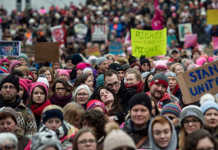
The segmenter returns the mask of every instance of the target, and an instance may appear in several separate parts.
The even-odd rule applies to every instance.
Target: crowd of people
[[[211,49],[212,37],[218,36],[218,27],[206,24],[206,13],[208,9],[218,9],[218,0],[191,0],[187,1],[173,0],[159,0],[158,8],[163,16],[163,26],[167,28],[167,55],[148,58],[142,55],[139,59],[131,54],[131,40],[130,29],[153,30],[152,23],[155,11],[153,0],[87,0],[86,5],[75,6],[71,3],[63,9],[52,5],[48,11],[43,6],[40,10],[28,9],[21,12],[15,10],[10,13],[5,10],[3,5],[0,9],[0,28],[2,32],[2,40],[9,41],[22,41],[22,52],[18,57],[4,56],[0,59],[0,149],[7,150],[133,150],[137,149],[162,150],[218,150],[218,94],[204,93],[197,101],[187,104],[178,81],[178,75],[190,70],[212,62],[217,62],[217,49],[211,54],[206,53],[205,49]],[[61,56],[58,62],[37,63],[32,55],[26,54],[26,45],[33,45],[39,42],[53,42],[51,28],[60,24],[64,32],[63,42],[60,46]],[[197,34],[198,40],[196,45],[186,48],[179,37],[178,25],[183,23],[190,23],[192,27],[192,32]],[[97,41],[92,40],[92,26],[97,24],[108,26],[107,38]],[[122,43],[124,55],[114,55],[110,53],[109,46],[112,41],[118,41]],[[86,49],[91,46],[97,46],[102,56],[87,55]],[[75,26],[81,24],[84,31],[79,32]]]

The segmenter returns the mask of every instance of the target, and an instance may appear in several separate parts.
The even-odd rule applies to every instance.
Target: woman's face
[[[37,104],[41,104],[45,101],[46,95],[44,91],[40,88],[39,87],[35,87],[32,93],[33,94],[32,98],[33,102]]]
[[[55,88],[55,92],[57,96],[62,97],[66,95],[66,90],[63,84],[64,83],[56,83]]]
[[[100,97],[101,101],[106,105],[115,103],[114,102],[114,97],[112,93],[106,89],[101,89],[100,92]]]
[[[205,116],[204,114],[205,123],[208,127],[212,127],[213,128],[218,127],[218,111],[215,109],[208,109],[210,110],[206,111]]]
[[[190,116],[190,117],[185,118],[183,122],[184,128],[186,133],[189,134],[201,128],[201,125],[200,120],[195,117]]]
[[[17,126],[16,123],[12,118],[12,117],[9,116],[4,119],[1,119],[0,122],[0,132],[14,132],[15,131]]]
[[[177,83],[176,77],[168,77],[168,82],[169,80],[168,84],[169,82],[169,87],[170,89],[174,89],[176,87]]]
[[[181,65],[177,65],[175,68],[175,72],[176,74],[183,73],[184,73],[184,69]]]
[[[96,140],[93,134],[89,132],[86,132],[82,134],[81,133],[80,137],[79,137],[77,142],[78,150],[96,150],[97,148]]]
[[[56,117],[48,119],[45,123],[45,125],[47,128],[52,130],[55,131],[60,127],[62,123],[60,119]]]
[[[86,85],[89,86],[90,89],[93,89],[94,81],[94,80],[93,76],[90,75],[85,82]]]
[[[48,70],[44,73],[48,81],[48,82],[52,82],[52,77],[50,71],[49,72]]]
[[[130,115],[131,119],[135,126],[141,127],[145,125],[148,121],[149,119],[150,121],[150,113],[148,108],[143,105],[139,104],[138,104],[134,106],[133,106],[130,111]]]
[[[158,147],[162,148],[166,148],[169,145],[171,138],[172,133],[169,123],[166,123],[162,124],[158,122],[157,122],[153,125],[152,134],[153,132],[153,137],[155,142],[158,146]]]
[[[24,88],[21,86],[19,86],[19,96],[22,100],[24,93]]]
[[[88,102],[89,96],[88,91],[85,89],[81,89],[77,92],[76,97],[76,102],[82,105],[82,104],[86,104]]]
[[[196,150],[215,150],[215,144],[207,137],[204,138],[199,140],[196,147]]]
[[[77,77],[81,76],[83,72],[82,70],[78,69],[76,72]]]

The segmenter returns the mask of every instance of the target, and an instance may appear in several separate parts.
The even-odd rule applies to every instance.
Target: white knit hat
[[[131,148],[136,149],[136,148],[135,144],[133,140],[128,134],[123,131],[119,129],[115,129],[117,130],[112,130],[106,137],[104,141],[104,144],[103,149],[106,150],[113,150],[117,148],[123,147],[127,147]]]
[[[82,89],[88,90],[87,91],[89,95],[89,98],[92,94],[92,92],[89,87],[85,84],[82,84],[78,86],[73,93],[73,97],[75,98],[79,90],[80,91]]]
[[[45,84],[45,86],[46,84],[49,89],[49,83],[46,77],[39,77],[37,80],[37,82],[40,82]]]

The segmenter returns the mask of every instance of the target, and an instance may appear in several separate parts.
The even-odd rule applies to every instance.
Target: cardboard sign
[[[185,23],[187,24],[179,24],[178,29],[179,27],[179,37],[180,41],[184,41],[185,39],[185,35],[188,34],[192,34],[192,25],[189,23]]]
[[[117,41],[111,41],[110,45],[109,46],[109,54],[116,55],[122,55],[124,53],[122,45],[122,43]]]
[[[43,42],[41,43],[37,43],[35,46],[35,58],[36,62],[58,62],[59,60],[59,48],[58,43],[51,43],[47,42]]]
[[[98,47],[92,47],[90,48],[89,48],[85,50],[86,56],[94,56],[92,55],[96,56],[100,56],[101,55],[100,51]]]
[[[208,9],[207,12],[207,24],[216,25],[218,25],[218,9]]]
[[[55,26],[51,28],[52,38],[53,42],[58,42],[59,44],[63,44],[64,42],[64,33],[63,29],[61,25],[57,25],[59,26]]]
[[[107,36],[108,30],[106,25],[95,24],[97,25],[93,25],[91,29],[91,35],[92,41],[106,41],[107,39],[108,34]]]
[[[21,42],[19,41],[0,41],[0,55],[3,56],[19,56],[21,51]]]
[[[166,27],[165,29],[159,30],[143,30],[131,29],[131,37],[132,51],[132,55],[139,58],[142,54],[143,55],[146,57],[150,57],[164,55],[166,54],[167,44],[167,32]]]
[[[218,61],[214,61],[216,62],[209,63],[201,67],[196,68],[194,69],[178,75],[178,82],[183,95],[183,100],[185,104],[190,104],[199,101],[200,97],[206,93],[216,94],[218,90]]]
[[[190,48],[191,46],[195,46],[197,43],[197,34],[186,34],[185,37],[185,42],[184,40],[185,44],[184,42],[184,48]]]
[[[218,49],[218,37],[212,37],[213,49],[216,50]]]

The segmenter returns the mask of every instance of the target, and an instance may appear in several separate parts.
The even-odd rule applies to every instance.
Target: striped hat
[[[163,115],[167,113],[169,113],[173,114],[177,117],[180,117],[181,109],[181,108],[178,104],[174,103],[169,103],[165,105],[164,105],[163,109],[161,111],[161,115]]]

